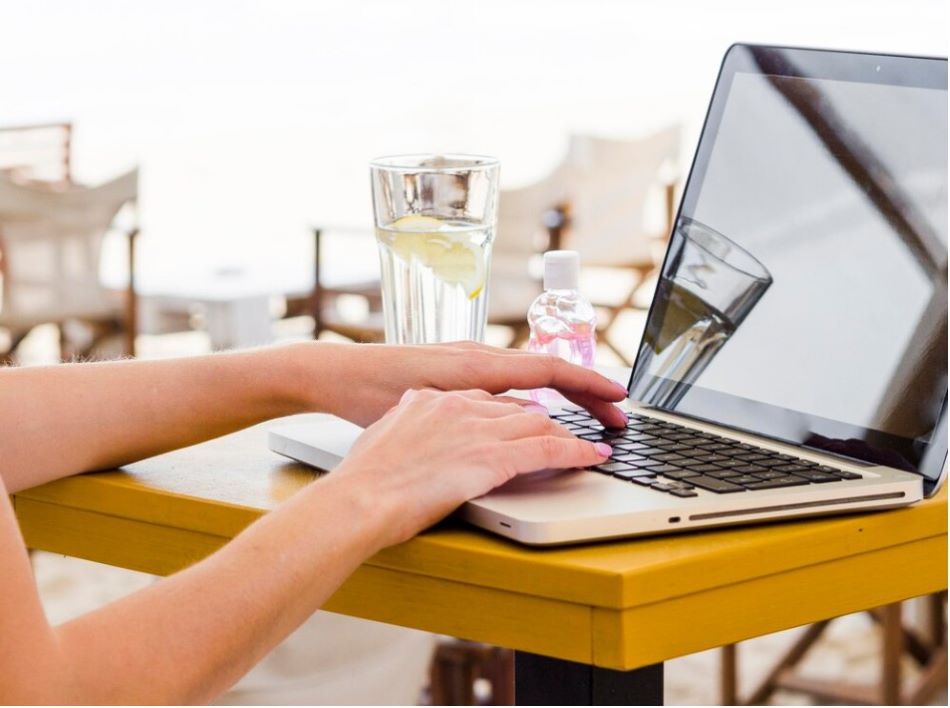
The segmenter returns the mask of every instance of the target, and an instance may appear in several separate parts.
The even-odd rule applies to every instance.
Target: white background
[[[0,2],[0,124],[69,119],[76,123],[75,164],[79,178],[94,181],[136,164],[141,165],[144,232],[140,261],[145,281],[209,266],[238,266],[292,281],[309,274],[308,224],[361,224],[369,221],[367,159],[382,153],[443,150],[489,153],[502,158],[504,187],[530,182],[559,161],[570,129],[633,137],[674,120],[686,126],[685,155],[690,157],[722,54],[731,42],[742,41],[947,55],[947,7],[940,1],[800,0],[793,2],[560,1],[244,2],[75,2]]]

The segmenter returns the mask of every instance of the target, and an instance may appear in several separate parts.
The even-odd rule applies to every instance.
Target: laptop
[[[529,474],[466,504],[457,513],[472,524],[525,544],[548,545],[905,506],[935,493],[947,471],[947,61],[943,59],[734,44],[725,55],[684,192],[628,386],[628,427],[608,431],[583,411],[569,406],[552,410],[552,416],[583,439],[609,442],[613,458],[594,469]],[[269,433],[271,450],[322,469],[332,469],[345,455],[361,429],[336,419],[323,423],[277,427]]]

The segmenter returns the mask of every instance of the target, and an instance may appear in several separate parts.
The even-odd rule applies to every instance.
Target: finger
[[[522,438],[504,443],[505,454],[510,455],[510,463],[516,473],[522,473],[548,469],[563,469],[587,467],[603,463],[612,453],[610,446],[604,443],[593,443],[576,438],[567,438],[551,435]]]
[[[452,391],[444,391],[437,389],[426,388],[424,389],[409,389],[405,391],[400,399],[400,403],[409,402],[414,400],[425,401],[431,401],[438,400],[445,396],[461,398],[468,400],[488,401],[494,398],[492,395],[485,391],[477,389],[473,389]]]
[[[459,417],[470,418],[474,421],[480,418],[493,418],[526,413],[521,401],[508,397],[501,400],[483,391],[478,390],[445,392],[430,390],[422,390],[411,400],[424,407],[427,407],[441,422]]]
[[[564,427],[542,413],[526,411],[491,419],[485,423],[485,431],[490,435],[500,440],[511,440],[548,435],[570,439],[574,438],[574,434]]]
[[[470,371],[480,379],[474,384],[481,388],[498,393],[511,389],[530,389],[548,387],[553,388],[564,394],[585,394],[604,401],[620,401],[627,397],[626,387],[592,370],[572,364],[558,357],[511,350],[470,351],[476,361],[470,365]]]
[[[591,396],[582,394],[565,394],[565,397],[572,402],[586,409],[606,427],[611,428],[625,428],[628,422],[626,412],[613,404]]]
[[[543,413],[547,415],[549,412],[547,408],[541,404],[531,399],[521,398],[513,396],[496,395],[491,398],[495,401],[514,404],[524,409]]]
[[[530,412],[536,417],[549,420],[547,409],[532,402],[510,397],[490,397],[489,400],[471,400],[466,410],[473,416],[492,419],[516,416],[523,416]]]

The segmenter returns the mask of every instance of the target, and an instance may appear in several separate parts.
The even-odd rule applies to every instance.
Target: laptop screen
[[[938,476],[946,455],[947,333],[947,65],[945,60],[758,47],[734,46],[726,56],[681,205],[630,383],[630,397],[642,404],[870,462]]]

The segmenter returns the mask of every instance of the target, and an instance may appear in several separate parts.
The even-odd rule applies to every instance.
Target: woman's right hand
[[[586,467],[601,463],[611,454],[608,445],[580,440],[528,401],[494,397],[483,391],[444,392],[431,390],[409,390],[399,403],[361,435],[346,458],[327,480],[355,486],[371,495],[373,512],[381,522],[380,543],[382,548],[408,539],[445,516],[467,500],[480,496],[520,474],[545,469]]]

